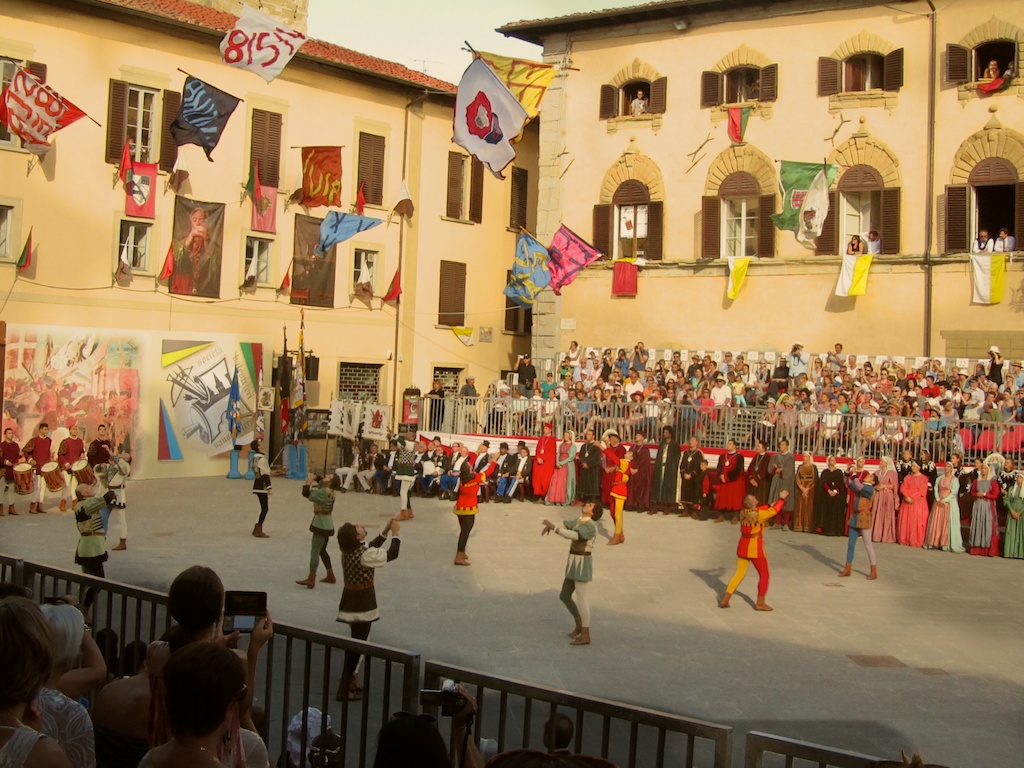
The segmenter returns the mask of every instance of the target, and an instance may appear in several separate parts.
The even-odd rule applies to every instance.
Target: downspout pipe
[[[924,350],[924,356],[932,357],[932,331],[934,263],[932,257],[935,196],[935,149],[937,74],[937,10],[933,0],[925,0],[930,9],[929,20],[930,32],[927,124],[926,139],[926,182],[924,258],[925,263]]]

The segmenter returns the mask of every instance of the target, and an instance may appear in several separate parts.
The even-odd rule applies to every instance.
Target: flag
[[[392,216],[396,214],[411,219],[415,209],[405,180],[403,179],[397,200],[389,217],[389,223]]]
[[[260,186],[257,179],[258,199],[262,201],[263,205],[253,205],[251,215],[251,229],[261,232],[276,233],[276,210],[277,188]]]
[[[815,176],[802,202],[798,218],[799,225],[796,234],[796,240],[808,249],[814,249],[829,210],[829,183],[826,171],[823,166]]]
[[[226,419],[228,427],[228,432],[232,440],[232,447],[235,448],[235,441],[240,435],[242,431],[242,425],[241,398],[238,371],[238,367],[236,363],[234,370],[228,397],[226,413]]]
[[[268,83],[280,75],[295,54],[307,39],[305,35],[278,22],[243,4],[242,12],[234,27],[223,38],[219,47],[224,64],[250,71],[260,76]]]
[[[388,429],[390,422],[391,406],[372,403],[366,403],[363,408],[363,422],[362,437],[367,440],[387,440],[389,436]]]
[[[322,206],[341,207],[341,186],[342,172],[341,147],[335,146],[301,147],[302,173],[301,186],[294,190],[289,201],[307,208]]]
[[[983,253],[971,255],[971,259],[973,283],[972,303],[989,305],[1003,302],[1005,275],[1005,253]]]
[[[733,107],[728,110],[729,117],[728,130],[730,138],[734,144],[739,144],[743,142],[751,110],[751,107]]]
[[[620,259],[615,261],[613,267],[612,296],[636,296],[638,291],[638,268],[635,259]]]
[[[158,174],[158,165],[151,163],[133,163],[133,170],[129,172],[132,180],[126,188],[125,209],[125,214],[129,216],[154,219],[156,214],[155,207],[156,200],[153,193],[157,182]]]
[[[129,243],[127,239],[122,245],[119,258],[118,266],[115,275],[115,279],[118,284],[130,285],[131,279],[131,263],[129,255]]]
[[[258,281],[258,257],[256,253],[253,254],[242,285],[240,286],[240,290],[244,290],[251,291],[255,289]]]
[[[503,179],[502,170],[514,160],[516,153],[510,142],[520,133],[528,117],[528,113],[482,59],[476,58],[466,69],[458,87],[454,119],[454,142],[465,149],[486,165],[497,178]]]
[[[835,295],[842,297],[857,296],[866,294],[868,276],[873,257],[872,255],[855,255],[845,254],[843,258],[840,275],[836,285]]]
[[[307,427],[305,368],[304,333],[304,310],[300,310],[300,320],[299,351],[296,369],[292,378],[291,403],[291,412],[290,417],[293,442],[297,442],[305,438]]]
[[[539,114],[540,105],[547,90],[557,73],[556,67],[534,61],[507,57],[485,52],[477,52],[478,56],[485,61],[498,78],[509,90],[527,112],[529,121],[533,119]],[[519,141],[522,133],[514,140]]]
[[[289,264],[286,270],[281,283],[276,293],[279,295],[285,294],[290,292],[291,284],[291,274],[294,258]]]
[[[135,169],[130,139],[126,138],[117,170],[115,174],[114,183],[119,179],[125,192],[128,196],[132,194],[132,185]]]
[[[556,295],[561,295],[561,289],[571,283],[575,278],[580,270],[600,258],[602,254],[565,226],[561,225],[555,234],[548,248],[549,258],[549,268],[551,276],[551,288]]]
[[[169,127],[169,131],[177,146],[192,144],[202,147],[208,159],[212,162],[211,152],[216,148],[228,121],[240,100],[192,76],[188,76],[183,87],[181,104],[176,117]]]
[[[286,326],[283,330],[283,350],[278,362],[278,370],[277,381],[279,389],[279,397],[281,404],[280,418],[282,435],[287,435],[289,430],[289,417],[290,413],[289,402],[291,391],[291,365],[287,345],[287,334]]]
[[[360,182],[357,193],[356,206],[356,213],[361,216],[363,213],[365,208],[366,202],[364,191],[364,186],[365,182]]]
[[[390,286],[387,292],[383,297],[383,301],[397,301],[399,298],[402,292],[400,281],[400,270],[397,270],[390,284]]]
[[[27,270],[32,265],[32,251],[33,247],[32,240],[32,229],[30,229],[26,242],[17,262],[17,266],[19,274]]]
[[[354,291],[355,295],[368,301],[373,297],[372,277],[367,260],[366,254],[364,251],[361,255],[361,260],[358,278],[355,284]]]
[[[241,195],[240,204],[248,197],[252,201],[254,210],[253,221],[256,221],[258,216],[263,216],[267,211],[270,205],[270,199],[266,190],[260,182],[258,161],[254,161],[250,169],[250,176],[243,188]]]
[[[16,67],[10,82],[0,93],[0,122],[23,141],[24,148],[35,155],[43,156],[53,147],[48,141],[50,135],[85,116],[83,111],[21,67]]]
[[[316,248],[316,252],[323,253],[336,244],[345,241],[358,233],[372,228],[382,223],[383,220],[335,211],[330,211],[321,224],[319,241]]]
[[[158,279],[161,280],[167,280],[174,274],[174,269],[173,240],[168,249],[163,266]]]
[[[189,172],[185,158],[180,152],[177,152],[176,159],[171,173],[168,177],[166,186],[178,195],[183,184],[189,177]]]
[[[461,342],[466,346],[473,346],[473,328],[469,327],[451,326],[452,331]]]
[[[1013,82],[1013,64],[1001,77],[995,78],[987,82],[979,82],[977,85],[977,90],[984,95],[988,95],[1006,90]]]
[[[748,257],[728,257],[729,277],[727,291],[727,297],[731,300],[735,300],[738,296],[744,283],[751,259]]]
[[[803,204],[818,173],[824,169],[829,188],[834,181],[838,172],[838,166],[790,161],[781,161],[780,182],[783,192],[783,213],[771,215],[776,227],[782,230],[798,231]]]
[[[538,294],[551,283],[551,275],[548,265],[549,255],[547,250],[534,238],[526,232],[521,232],[517,241],[510,283],[503,289],[503,293],[521,307],[531,309]]]

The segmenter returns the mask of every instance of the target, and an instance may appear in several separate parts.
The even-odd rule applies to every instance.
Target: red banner
[[[22,139],[25,149],[37,155],[44,155],[52,148],[48,141],[49,135],[85,116],[79,108],[42,83],[25,69],[17,67],[10,83],[0,95],[0,121],[15,135]]]
[[[158,168],[157,164],[141,163],[134,163],[130,181],[126,190],[125,213],[128,216],[154,219],[155,215],[155,205]]]
[[[320,206],[341,207],[341,186],[342,172],[341,147],[303,147],[301,151],[303,175],[301,198],[294,201],[307,208]],[[298,193],[292,198],[299,198]]]

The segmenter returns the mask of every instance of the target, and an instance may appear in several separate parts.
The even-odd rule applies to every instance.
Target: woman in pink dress
[[[963,552],[963,546],[956,547],[956,542],[951,542],[951,518],[955,515],[957,525],[955,529],[956,539],[960,540],[959,517],[957,503],[957,498],[959,487],[959,481],[952,472],[946,471],[937,479],[935,494],[935,500],[932,506],[927,529],[925,547],[957,552]],[[951,508],[957,508],[956,512],[951,515]]]
[[[891,543],[896,541],[896,511],[899,505],[898,489],[900,484],[898,475],[891,456],[886,455],[881,458],[881,467],[877,475],[877,483],[873,501],[873,518],[872,537],[875,542]]]
[[[555,467],[545,499],[545,504],[570,505],[574,500],[575,496],[576,474],[575,460],[577,452],[574,433],[568,429],[564,434],[563,440],[558,446]]]
[[[911,464],[911,472],[904,479],[900,487],[902,501],[899,512],[897,527],[897,540],[899,544],[915,547],[922,547],[924,543],[929,512],[927,504],[928,478],[922,474],[920,465],[915,459]]]

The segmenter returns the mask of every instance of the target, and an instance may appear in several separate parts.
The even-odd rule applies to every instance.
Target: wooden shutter
[[[648,213],[647,226],[647,235],[646,258],[650,260],[663,260],[663,239],[664,235],[663,216],[663,202],[650,202],[647,206]]]
[[[972,81],[971,65],[972,53],[969,48],[954,44],[948,44],[946,48],[945,77],[947,83],[954,84],[966,83]]]
[[[708,259],[721,257],[721,200],[716,196],[704,196],[702,200],[702,216],[701,257]]]
[[[448,152],[448,159],[446,217],[454,219],[462,219],[464,179],[465,155],[458,152]]]
[[[827,57],[820,57],[818,60],[818,96],[831,96],[840,92],[840,71],[841,63],[839,60]]]
[[[775,213],[776,201],[776,194],[759,196],[757,224],[758,235],[757,252],[758,258],[770,258],[775,256],[775,227],[771,215]]]
[[[518,230],[527,226],[527,215],[528,181],[529,174],[526,168],[513,167],[511,174],[511,195],[509,228]]]
[[[469,220],[475,223],[482,223],[483,200],[484,168],[482,162],[475,157],[471,158],[471,180],[470,191]]]
[[[723,90],[724,78],[722,73],[710,71],[704,71],[701,76],[700,103],[701,108],[719,106],[723,101]]]
[[[45,83],[47,78],[47,66],[45,63],[30,61],[26,61],[25,65],[25,69],[38,80],[42,83]]]
[[[886,91],[898,91],[903,87],[904,81],[904,49],[901,48],[893,51],[884,57],[883,66],[883,89]]]
[[[880,223],[881,253],[889,255],[899,254],[901,246],[900,240],[901,234],[901,188],[895,187],[883,189],[881,193],[881,212]]]
[[[282,119],[280,114],[260,109],[253,109],[252,114],[250,149],[250,169],[253,162],[258,162],[259,166],[261,184],[275,188],[279,187],[280,173],[281,136]]]
[[[120,162],[127,133],[127,125],[126,121],[128,86],[126,81],[110,80],[109,87],[106,142],[105,149],[105,162],[116,164]]]
[[[1013,234],[1018,238],[1024,237],[1024,182],[1019,182],[1015,184],[1016,190],[1015,210],[1014,221],[1014,227]]]
[[[662,77],[655,80],[651,83],[651,93],[649,103],[648,112],[659,114],[666,112],[667,98],[667,77]]]
[[[385,150],[385,137],[361,132],[359,136],[359,152],[357,174],[357,189],[362,186],[364,196],[367,204],[374,205],[383,205],[383,193]]]
[[[778,64],[771,64],[761,69],[760,76],[760,89],[759,101],[769,102],[777,100]]]
[[[614,86],[605,84],[600,87],[599,119],[607,119],[617,116],[618,112],[617,106],[618,96],[618,89]]]
[[[966,253],[969,249],[968,222],[968,185],[947,185],[945,189],[945,253]]]
[[[159,166],[160,170],[168,173],[172,173],[177,156],[178,148],[170,132],[170,127],[176,117],[180,107],[181,95],[179,91],[163,90]]]
[[[613,243],[614,231],[614,206],[610,204],[598,204],[593,207],[593,246],[603,254],[604,258],[610,259],[614,257]]]
[[[829,209],[823,223],[821,233],[817,239],[815,251],[817,255],[835,255],[839,253],[838,240],[838,229],[837,225],[839,196],[835,190],[830,190],[828,194],[829,198]]]
[[[466,263],[442,261],[440,263],[439,306],[438,324],[446,326],[465,326]]]

